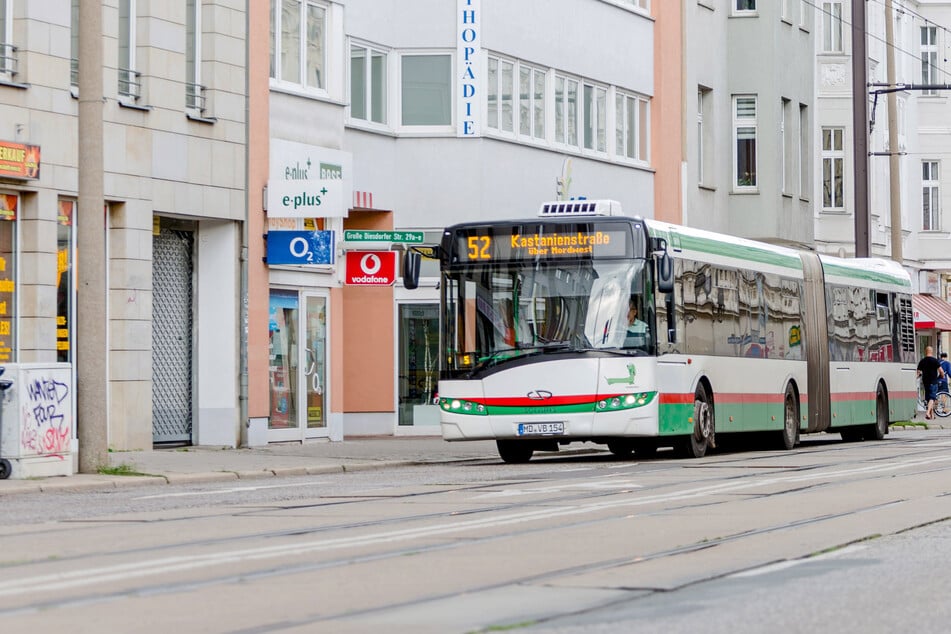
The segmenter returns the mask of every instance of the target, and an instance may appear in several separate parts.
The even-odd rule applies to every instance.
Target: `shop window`
[[[272,291],[270,295],[269,310],[269,369],[270,391],[270,413],[269,428],[274,429],[298,428],[297,402],[298,354],[299,301],[297,294]]]
[[[16,259],[16,221],[18,212],[19,198],[16,194],[0,194],[0,364],[16,362],[17,357],[15,345],[16,339]]]
[[[76,208],[76,200],[60,200],[59,205],[57,223],[57,295],[56,338],[57,358],[58,362],[69,362],[73,360],[72,351],[72,339],[71,335],[73,324],[72,314],[74,303],[74,279],[73,252],[74,238],[73,231]]]

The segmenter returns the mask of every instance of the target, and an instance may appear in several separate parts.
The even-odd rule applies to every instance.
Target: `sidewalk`
[[[109,453],[110,467],[127,473],[114,475],[96,474],[75,474],[71,476],[24,480],[0,480],[0,497],[11,494],[102,489],[163,484],[179,484],[252,479],[279,476],[324,474],[402,466],[486,459],[499,460],[494,441],[446,442],[440,437],[360,437],[340,442],[318,441],[303,443],[282,443],[251,449],[188,447]]]
[[[110,466],[116,473],[112,475],[98,474],[76,474],[69,476],[22,480],[0,480],[0,496],[25,493],[78,491],[165,484],[178,484],[255,479],[278,476],[325,474],[425,464],[438,464],[474,460],[500,461],[494,441],[446,442],[440,436],[408,437],[379,436],[375,437],[358,437],[340,442],[316,441],[304,443],[280,443],[252,449],[239,449],[203,447],[188,447],[109,453]],[[951,418],[924,421],[923,416],[917,416],[910,421],[918,426],[892,426],[891,433],[899,434],[906,430],[937,429],[951,429]],[[602,446],[586,443],[566,446],[562,453],[607,450]]]

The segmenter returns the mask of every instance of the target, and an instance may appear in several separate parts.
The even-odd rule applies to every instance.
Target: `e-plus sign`
[[[327,191],[329,191],[325,188],[322,188],[321,193],[321,194],[326,195]]]

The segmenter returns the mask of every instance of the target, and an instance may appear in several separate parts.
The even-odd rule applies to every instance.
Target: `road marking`
[[[951,461],[951,454],[921,459],[911,459],[901,462],[885,462],[862,468],[852,468],[835,471],[812,471],[804,474],[772,477],[757,481],[731,481],[674,492],[614,500],[595,500],[574,505],[529,510],[489,517],[466,519],[455,517],[451,522],[368,534],[232,550],[208,554],[193,554],[140,561],[33,576],[0,580],[0,597],[62,590],[111,582],[124,582],[143,577],[194,570],[234,563],[282,557],[300,558],[307,554],[409,541],[479,529],[488,529],[630,507],[700,498],[725,493],[789,483],[835,479],[858,473],[888,472]]]
[[[188,497],[218,495],[233,493],[272,489],[299,487],[307,487],[326,484],[326,480],[314,482],[268,485],[237,487],[233,487],[225,489],[202,491],[197,491],[157,494],[153,495],[136,497],[135,500]]]
[[[491,491],[475,496],[475,499],[510,497],[533,494],[560,492],[570,490],[626,490],[644,488],[640,485],[630,480],[614,480],[607,482],[583,482],[532,488],[506,488],[499,491]]]
[[[727,578],[742,578],[755,577],[780,571],[804,564],[836,558],[866,549],[868,546],[860,545],[853,545],[844,548],[814,556],[777,562],[748,570],[728,575]]]

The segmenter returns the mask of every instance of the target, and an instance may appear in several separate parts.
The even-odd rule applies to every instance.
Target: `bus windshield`
[[[643,259],[581,260],[561,262],[513,262],[459,267],[443,275],[443,299],[445,303],[443,372],[446,377],[466,377],[513,359],[556,352],[574,352],[600,350],[633,355],[654,353],[653,293],[649,268]]]

